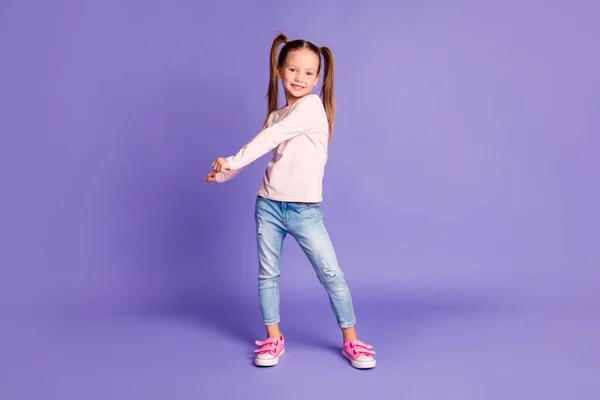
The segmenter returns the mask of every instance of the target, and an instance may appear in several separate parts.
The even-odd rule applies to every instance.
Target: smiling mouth
[[[304,88],[304,87],[299,85],[293,84],[291,85],[293,89],[298,90],[303,90]]]

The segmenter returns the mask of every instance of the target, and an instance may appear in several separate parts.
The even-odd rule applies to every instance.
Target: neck
[[[286,103],[286,107],[291,106],[293,106],[296,102],[300,100],[302,98],[295,97],[290,95],[289,93],[285,92]]]

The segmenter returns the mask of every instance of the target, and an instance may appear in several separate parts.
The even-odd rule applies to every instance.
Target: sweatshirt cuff
[[[227,157],[226,159],[229,165],[229,169],[232,171],[238,169],[239,169],[237,165],[234,160],[234,156],[229,156],[231,157]]]

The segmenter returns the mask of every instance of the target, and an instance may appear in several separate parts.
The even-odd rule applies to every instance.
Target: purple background
[[[3,187],[0,226],[0,368],[0,397],[7,399],[134,399],[261,398],[272,393],[287,399],[379,397],[417,399],[598,398],[600,367],[599,177],[600,79],[598,8],[592,1],[427,2],[310,1],[300,2],[104,1],[3,1],[0,5],[0,156]],[[355,300],[360,338],[377,346],[379,364],[374,371],[353,371],[339,353],[340,335],[324,291],[296,243],[289,238],[284,248],[281,285],[283,329],[289,349],[278,368],[265,370],[252,367],[253,340],[264,338],[256,294],[256,255],[253,216],[254,200],[268,157],[262,158],[223,186],[203,182],[214,157],[234,154],[257,130],[264,119],[270,43],[277,30],[332,48],[336,61],[337,121],[324,183],[324,216]]]

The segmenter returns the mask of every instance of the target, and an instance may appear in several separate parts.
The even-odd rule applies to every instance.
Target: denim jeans
[[[352,327],[356,323],[351,295],[343,273],[338,264],[337,258],[331,241],[323,222],[323,214],[319,203],[301,203],[274,201],[258,196],[256,201],[255,215],[259,264],[258,287],[260,307],[264,325],[270,325],[280,323],[279,306],[279,292],[280,258],[284,240],[288,233],[296,240],[308,258],[314,269],[319,280],[327,292],[331,307],[335,315],[339,327],[344,328]]]

